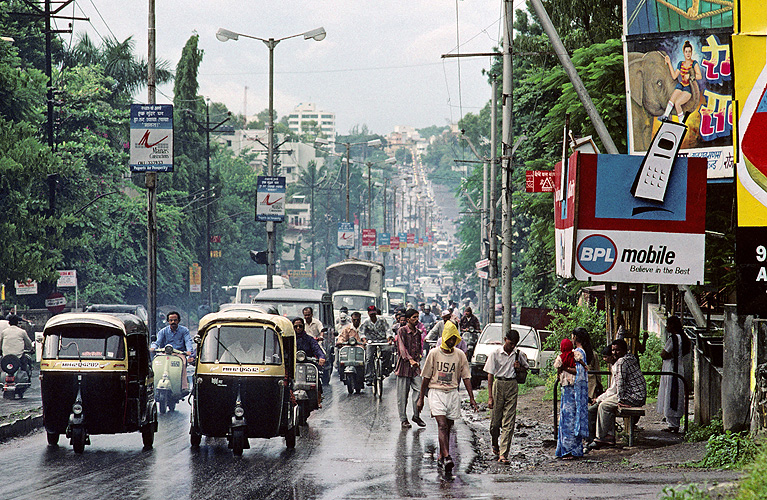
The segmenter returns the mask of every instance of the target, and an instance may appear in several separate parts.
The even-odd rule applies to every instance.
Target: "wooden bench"
[[[634,445],[635,431],[635,420],[645,415],[645,410],[640,407],[620,407],[619,405],[616,416],[624,418],[624,427],[628,436],[628,446],[630,447]]]

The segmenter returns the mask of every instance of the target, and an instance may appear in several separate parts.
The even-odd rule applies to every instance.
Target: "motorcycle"
[[[187,382],[186,364],[185,353],[181,351],[174,349],[172,345],[167,344],[162,351],[158,350],[152,364],[153,372],[157,378],[155,390],[155,399],[159,404],[159,410],[161,414],[165,413],[166,409],[170,412],[175,410],[176,403],[186,397],[190,392]]]
[[[354,392],[360,393],[364,385],[365,363],[365,350],[362,346],[358,345],[355,338],[351,338],[347,343],[342,345],[339,351],[339,374],[341,381],[345,384],[350,395]]]
[[[31,378],[32,374],[31,369],[32,359],[26,351],[22,353],[21,357],[9,354],[2,357],[0,364],[5,375],[2,388],[4,399],[14,399],[17,394],[22,399],[24,393],[31,385]]]
[[[305,426],[312,411],[319,408],[319,394],[320,374],[318,364],[318,359],[314,357],[307,357],[304,351],[297,351],[296,356],[296,368],[293,386],[293,393],[298,409],[298,414],[296,422],[300,426]]]
[[[475,348],[478,341],[479,333],[474,327],[469,327],[461,331],[462,339],[467,343],[467,349],[466,356],[468,360],[471,360]]]

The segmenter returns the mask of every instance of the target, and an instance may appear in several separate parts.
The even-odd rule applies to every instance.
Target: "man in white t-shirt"
[[[479,410],[472,391],[470,369],[464,352],[454,347],[461,339],[456,326],[452,322],[448,321],[443,330],[441,345],[439,349],[432,349],[426,358],[422,372],[422,385],[416,409],[420,412],[424,405],[424,394],[428,391],[431,414],[437,420],[440,451],[438,467],[444,470],[446,475],[451,475],[454,463],[449,451],[449,441],[450,431],[455,420],[461,417],[461,403],[458,392],[459,383],[462,378],[469,395],[470,402],[475,411]]]

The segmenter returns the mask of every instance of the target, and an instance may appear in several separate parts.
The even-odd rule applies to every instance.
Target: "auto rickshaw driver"
[[[157,334],[157,339],[151,343],[150,350],[153,356],[157,348],[162,349],[168,344],[172,345],[174,349],[184,352],[186,356],[185,364],[181,373],[187,373],[186,367],[186,363],[191,363],[194,358],[194,343],[188,329],[180,324],[180,313],[171,310],[166,316],[168,325],[160,330]],[[188,390],[188,377],[182,377],[182,390]]]

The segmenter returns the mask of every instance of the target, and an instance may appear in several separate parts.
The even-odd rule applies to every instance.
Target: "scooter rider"
[[[459,325],[460,327],[460,331],[463,332],[467,330],[472,326],[478,334],[480,330],[480,324],[478,319],[473,313],[471,307],[466,307],[464,311],[464,315],[461,317]]]
[[[369,305],[368,310],[369,318],[362,323],[359,330],[360,335],[366,342],[387,342],[391,345],[395,340],[386,320],[378,317],[379,311],[375,305]],[[366,346],[366,369],[365,378],[367,385],[372,385],[374,376],[373,374],[375,358],[375,346],[369,345]],[[391,366],[391,357],[392,347],[382,349],[383,361],[383,366]]]
[[[306,333],[313,337],[319,341],[323,341],[323,336],[322,332],[323,326],[321,322],[317,319],[313,318],[313,307],[307,306],[303,308],[302,313],[304,318],[305,328]]]
[[[326,358],[316,339],[305,331],[305,318],[297,317],[292,320],[293,327],[296,337],[296,351],[301,350],[308,356],[317,358],[317,364],[321,367],[325,364]],[[318,407],[322,407],[321,401],[322,399],[322,385],[321,380],[318,380]]]
[[[22,361],[21,369],[27,371],[27,361],[23,355],[24,351],[32,349],[32,344],[26,331],[19,327],[20,317],[11,313],[8,317],[9,326],[0,332],[0,356],[11,355],[17,356]]]
[[[357,342],[364,345],[365,341],[361,337],[359,333],[361,319],[361,315],[357,310],[351,314],[352,322],[345,327],[340,333],[336,339],[336,346],[340,348],[340,347],[348,342],[350,338],[355,338]]]
[[[180,314],[175,311],[170,311],[166,316],[168,325],[160,330],[157,334],[157,339],[151,343],[150,350],[153,354],[158,348],[162,349],[168,344],[172,345],[174,349],[185,352],[187,358],[185,362],[193,362],[194,344],[188,329],[180,324]],[[182,389],[188,389],[188,384],[187,376],[183,378]],[[186,374],[186,364],[182,372]]]

